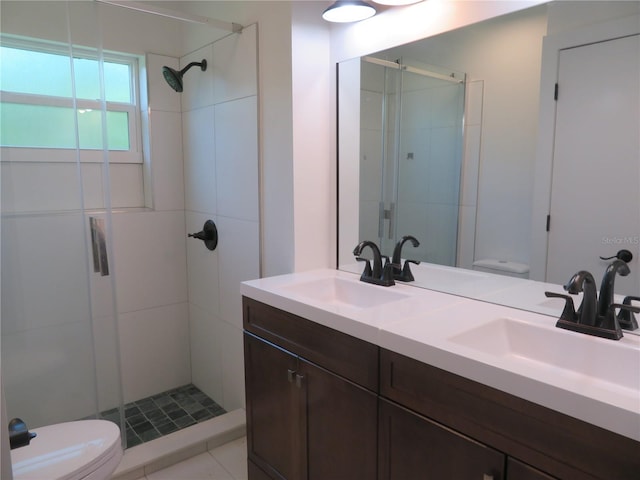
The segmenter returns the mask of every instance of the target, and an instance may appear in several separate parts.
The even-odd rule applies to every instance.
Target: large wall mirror
[[[557,2],[540,5],[396,47],[338,63],[339,236],[338,268],[355,272],[362,270],[351,251],[362,240],[374,240],[389,257],[401,238],[410,234],[420,240],[417,247],[406,241],[401,257],[421,262],[411,266],[415,279],[413,285],[554,315],[562,311],[562,301],[545,299],[544,290],[563,292],[562,286],[577,270],[589,270],[599,282],[610,260],[601,259],[629,249],[631,275],[616,278],[616,294],[640,296],[640,106],[640,2]]]

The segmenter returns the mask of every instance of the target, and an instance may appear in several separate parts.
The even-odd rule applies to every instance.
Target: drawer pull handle
[[[295,370],[288,369],[287,372],[287,378],[289,382],[289,383],[293,383],[295,372]]]
[[[302,375],[296,374],[296,386],[299,388],[303,387],[302,386],[302,382],[304,378],[304,375]]]
[[[494,480],[494,476],[490,474],[484,474],[482,480]]]

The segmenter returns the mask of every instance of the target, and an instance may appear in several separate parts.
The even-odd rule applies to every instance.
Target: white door
[[[559,57],[558,90],[547,264],[547,282],[564,283],[578,270],[589,270],[599,282],[609,261],[600,260],[600,256],[612,256],[622,249],[630,250],[635,258],[630,262],[631,276],[616,279],[616,293],[640,295],[640,35],[636,35],[560,51]]]

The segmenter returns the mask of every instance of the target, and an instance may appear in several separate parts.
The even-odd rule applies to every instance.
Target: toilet
[[[123,454],[119,428],[115,423],[104,420],[82,420],[51,425],[32,429],[38,435],[30,441],[29,445],[11,450],[11,456],[14,480],[109,480],[121,461]]]
[[[483,259],[472,262],[472,270],[480,271],[490,273],[526,279],[529,277],[529,265],[515,262],[495,259]]]

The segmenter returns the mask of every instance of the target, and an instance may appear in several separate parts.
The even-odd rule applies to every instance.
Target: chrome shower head
[[[207,65],[206,59],[204,59],[200,62],[193,62],[189,63],[186,67],[179,71],[176,70],[167,66],[163,66],[163,75],[168,84],[177,92],[183,92],[183,83],[182,79],[184,74],[193,66],[200,66],[202,71],[206,71]]]

